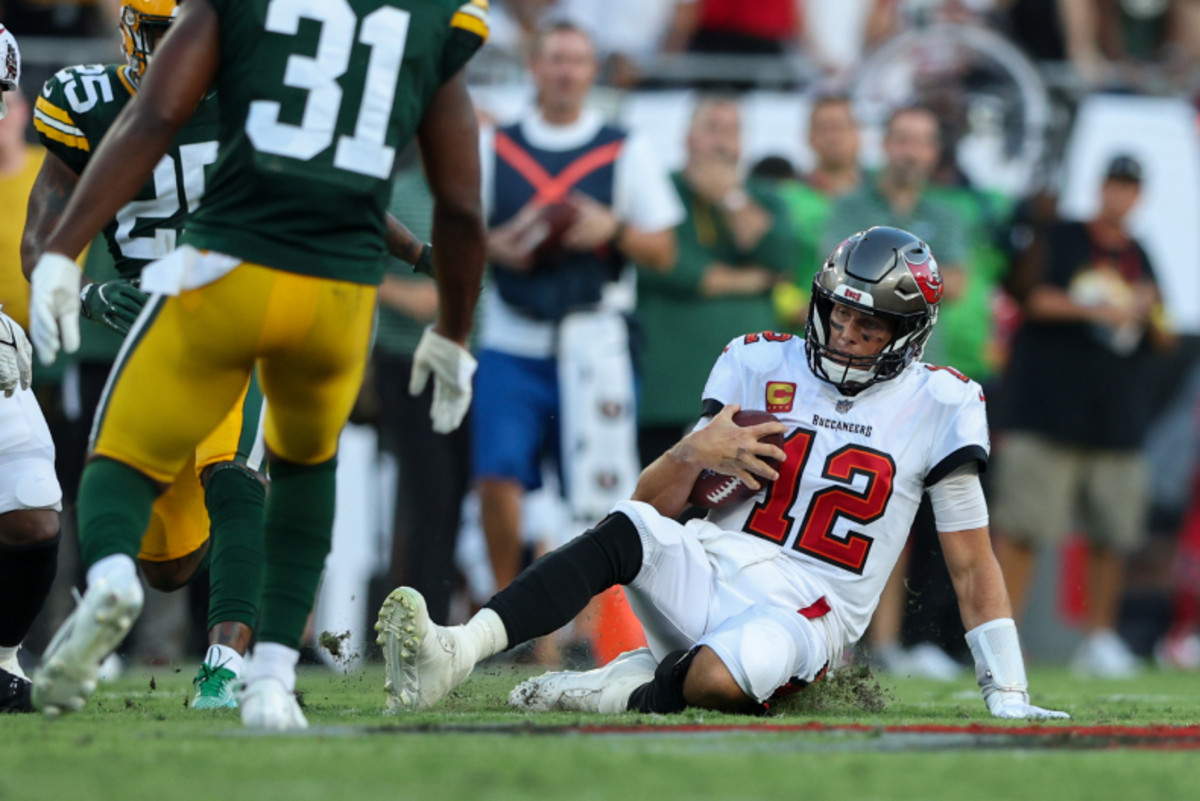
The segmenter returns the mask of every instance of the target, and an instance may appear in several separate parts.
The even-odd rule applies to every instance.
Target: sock
[[[272,460],[271,469],[272,486],[267,500],[264,529],[265,561],[258,641],[299,649],[306,622],[312,609],[325,560],[330,550],[335,501],[336,457],[322,464],[307,466]]]
[[[228,646],[220,644],[214,644],[209,646],[204,658],[204,663],[213,668],[224,668],[229,670],[237,676],[242,676],[245,659],[234,649]]]
[[[17,656],[20,649],[20,644],[12,646],[0,646],[0,668],[25,678],[25,674],[21,670]]]
[[[299,650],[272,642],[259,642],[254,648],[245,670],[245,678],[248,682],[258,678],[270,677],[278,679],[283,683],[288,692],[295,692],[296,673],[295,669],[299,658]]]
[[[615,513],[605,518],[597,526],[560,548],[544,556],[524,571],[507,587],[495,595],[486,605],[498,615],[507,633],[507,646],[513,646],[557,630],[575,618],[595,594],[617,584],[626,584],[634,580],[641,568],[643,552],[639,534],[633,522],[623,514]]]
[[[86,577],[88,588],[103,580],[115,578],[121,582],[137,576],[137,569],[136,564],[132,558],[123,554],[114,554],[105,557],[96,562],[88,569]]]
[[[100,458],[90,462],[84,469],[78,492],[78,516],[81,557],[84,565],[92,565],[104,557],[114,554],[124,554],[135,559],[139,551],[142,537],[150,522],[152,504],[159,493],[159,488],[150,478],[125,464],[109,459]]]
[[[21,643],[48,596],[56,574],[59,543],[62,537],[60,532],[49,540],[26,546],[11,546],[0,543],[0,647],[16,647]]]
[[[210,472],[205,489],[205,503],[209,514],[211,545],[209,553],[210,589],[207,625],[209,629],[220,623],[237,622],[255,628],[263,579],[264,545],[263,522],[266,490],[256,477],[241,467],[227,463],[216,467]]]
[[[683,691],[683,686],[687,671],[698,649],[694,648],[689,650],[678,650],[667,655],[656,668],[654,679],[634,690],[629,699],[627,706],[628,711],[665,714],[681,712],[687,705]]]
[[[502,651],[508,647],[507,633],[503,623],[494,610],[485,607],[473,616],[467,623],[460,627],[462,636],[475,647],[475,653],[474,662],[478,662]]]

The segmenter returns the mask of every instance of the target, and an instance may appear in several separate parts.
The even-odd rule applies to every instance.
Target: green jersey
[[[944,360],[975,380],[982,383],[994,377],[1000,366],[1000,355],[996,350],[993,334],[994,324],[993,303],[995,294],[1008,269],[1008,257],[999,242],[999,234],[1008,226],[1013,206],[1012,201],[1000,194],[966,187],[935,187],[930,187],[930,194],[955,209],[964,223],[967,234],[967,249],[964,264],[965,282],[959,297],[952,301],[942,301],[937,329],[943,332]]]
[[[209,0],[220,17],[221,64],[216,83],[220,107],[220,152],[208,190],[182,241],[276,269],[367,284],[379,283],[385,263],[385,217],[395,156],[413,136],[435,91],[460,70],[487,38],[487,0],[299,0]]]
[[[218,110],[214,97],[204,101],[188,124],[178,133],[170,149],[155,168],[153,178],[102,231],[119,275],[130,278],[138,276],[144,264],[170,254],[190,210],[194,209],[205,189],[207,176],[217,156]],[[81,173],[119,113],[137,92],[126,65],[91,65],[69,67],[59,71],[46,82],[34,108],[34,126],[44,146],[76,173]]]
[[[822,241],[835,197],[808,184],[797,181],[790,181],[780,186],[779,193],[787,208],[789,220],[797,239],[795,257],[792,262],[792,281],[806,292],[810,290],[814,276],[823,265],[825,254],[821,249]]]

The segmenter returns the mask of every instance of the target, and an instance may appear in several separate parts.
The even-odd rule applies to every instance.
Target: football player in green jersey
[[[360,384],[389,227],[385,212],[394,153],[416,134],[435,201],[433,252],[443,307],[414,354],[413,392],[434,377],[433,428],[452,431],[466,414],[474,363],[466,348],[484,255],[476,124],[461,68],[487,36],[486,0],[239,0],[187,0],[160,46],[153,64],[82,175],[32,274],[33,340],[44,362],[78,345],[79,273],[71,258],[147,183],[185,123],[214,88],[219,109],[219,149],[204,196],[188,220],[182,247],[143,271],[143,288],[155,294],[130,331],[97,415],[92,455],[80,488],[81,543],[90,589],[49,647],[35,679],[34,702],[50,716],[80,708],[95,686],[96,665],[118,644],[142,606],[133,560],[155,496],[180,471],[198,442],[219,423],[256,367],[267,399],[264,429],[273,479],[265,519],[265,566],[258,637],[241,696],[242,721],[258,728],[285,729],[308,725],[293,696],[297,648],[329,545],[338,436]],[[187,399],[176,408],[162,409],[162,397]]]
[[[198,446],[194,465],[184,469],[155,503],[150,526],[142,541],[138,562],[149,585],[162,591],[173,591],[188,582],[210,555],[209,648],[194,681],[193,710],[237,706],[233,688],[250,644],[257,612],[262,556],[261,516],[264,507],[264,465],[259,434],[263,404],[258,382],[252,379],[221,425]],[[121,22],[126,64],[74,66],[60,70],[45,85],[36,103],[34,124],[48,154],[31,194],[24,243],[24,269],[29,275],[41,244],[56,224],[96,146],[134,95],[154,48],[177,12],[177,0],[123,0]],[[81,293],[81,315],[126,335],[149,297],[137,287],[141,271],[150,262],[170,254],[189,214],[204,192],[208,168],[216,159],[218,109],[214,94],[207,95],[155,169],[153,180],[105,226],[103,233],[120,278],[99,284],[87,283]],[[392,220],[387,244],[399,256],[414,264],[421,245],[400,222]]]

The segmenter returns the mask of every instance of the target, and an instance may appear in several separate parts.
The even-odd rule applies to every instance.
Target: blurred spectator
[[[1126,84],[1131,82],[1130,65],[1148,62],[1164,62],[1174,68],[1195,64],[1200,53],[1200,9],[1194,0],[1057,0],[1057,9],[1065,40],[1065,48],[1071,62],[1083,79],[1091,84],[1110,83]]]
[[[876,0],[866,24],[866,39],[870,45],[878,45],[908,27],[918,27],[938,22],[965,24],[973,23],[984,24],[989,23],[997,9],[1006,0]],[[1054,0],[1041,0],[1046,3]]]
[[[1006,12],[1006,27],[1013,41],[1023,49],[1028,56],[1039,62],[1058,62],[1067,60],[1067,48],[1065,39],[1063,14],[1066,6],[1072,0],[1008,0]]]
[[[379,396],[380,446],[395,457],[399,468],[392,525],[391,587],[407,584],[418,588],[426,599],[433,620],[447,621],[456,578],[454,555],[462,501],[468,482],[468,429],[465,425],[445,436],[432,431],[430,414],[433,386],[416,398],[408,393],[413,354],[425,326],[435,321],[438,305],[437,283],[431,278],[413,273],[412,266],[390,257],[379,293],[380,305],[373,362],[375,386]],[[399,169],[394,180],[390,212],[405,223],[419,240],[429,241],[432,225],[433,200],[414,148],[404,155],[407,163]]]
[[[885,163],[882,170],[842,196],[833,204],[824,233],[821,251],[830,253],[839,243],[856,232],[877,225],[890,225],[910,231],[928,243],[940,266],[945,288],[943,304],[953,303],[961,293],[966,252],[964,225],[954,210],[930,190],[929,179],[938,164],[941,149],[938,119],[926,106],[907,106],[894,111],[887,124],[883,144]],[[908,551],[898,563],[884,591],[868,632],[872,655],[885,670],[903,675],[920,675],[948,681],[957,675],[960,667],[935,645],[920,642],[907,651],[900,642],[905,605],[905,578],[908,568]],[[937,327],[926,348],[924,360],[939,365],[937,343],[949,333]],[[918,520],[931,520],[926,497]],[[920,559],[940,557],[940,551],[931,555],[921,550]]]
[[[650,145],[607,123],[585,104],[598,70],[590,37],[576,26],[559,22],[537,38],[529,65],[537,91],[537,105],[512,126],[482,132],[484,205],[488,216],[492,279],[482,295],[479,364],[472,415],[472,474],[480,496],[482,520],[498,589],[507,585],[520,569],[522,497],[540,485],[543,448],[557,453],[560,436],[572,436],[570,469],[597,481],[593,494],[622,487],[637,476],[636,431],[629,343],[623,315],[633,310],[633,274],[625,268],[626,260],[664,271],[675,262],[674,226],[684,217],[678,198]],[[622,433],[577,441],[580,429],[560,433],[562,419],[577,413],[604,415],[587,421]],[[627,433],[630,466],[600,467],[603,459],[618,458]],[[604,374],[588,366],[609,369],[629,386],[597,386]],[[596,327],[603,335],[580,340],[576,323]],[[591,382],[559,382],[564,371],[591,375]],[[599,403],[595,394],[617,392],[626,403]],[[592,393],[591,401],[559,401],[568,394]],[[568,476],[568,501],[583,503]]]
[[[0,18],[5,24],[20,30],[24,36],[93,36],[116,31],[120,0],[0,0]]]
[[[1041,281],[1032,289],[1024,306],[1026,321],[1015,342],[1004,397],[1005,444],[996,465],[993,529],[1003,538],[998,552],[1013,605],[1019,615],[1027,600],[1037,548],[1057,545],[1070,530],[1076,514],[1089,541],[1087,635],[1076,654],[1072,667],[1083,674],[1126,678],[1138,670],[1135,658],[1115,631],[1124,582],[1124,557],[1142,542],[1146,527],[1148,485],[1142,453],[1153,401],[1143,389],[1153,345],[1165,346],[1171,340],[1163,324],[1161,300],[1153,270],[1145,251],[1127,229],[1128,216],[1140,197],[1141,165],[1129,156],[1116,156],[1108,166],[1095,219],[1088,222],[1063,221],[1049,230]]]
[[[667,50],[676,52],[686,50],[698,53],[724,53],[780,55],[799,44],[803,0],[756,0],[750,4],[743,0],[681,0],[676,3],[674,16],[665,46]]]
[[[955,211],[961,223],[965,249],[961,271],[962,284],[957,296],[942,302],[940,313],[940,335],[931,341],[925,360],[955,368],[987,388],[1001,365],[994,343],[993,331],[996,294],[1009,269],[1009,229],[1014,203],[999,191],[985,190],[975,186],[958,163],[958,143],[968,132],[968,99],[962,85],[947,85],[933,89],[925,98],[938,115],[941,143],[939,163],[930,177],[930,195]]]
[[[521,49],[526,51],[540,29],[555,22],[568,22],[582,29],[591,36],[608,83],[619,86],[633,86],[639,78],[641,66],[658,52],[673,18],[676,0],[504,0],[501,6],[518,25],[522,33]]]
[[[1191,502],[1181,526],[1173,560],[1170,623],[1167,631],[1155,646],[1156,663],[1162,668],[1195,671],[1200,669],[1200,470],[1196,470],[1192,484]],[[1200,408],[1198,406],[1194,423],[1200,428]]]
[[[22,272],[19,255],[28,198],[42,163],[44,151],[41,147],[27,144],[25,138],[31,112],[29,103],[20,90],[3,93],[9,114],[0,122],[0,209],[4,210],[0,217],[0,253],[6,254],[0,262],[0,300],[5,312],[28,331],[29,285]]]
[[[814,63],[836,80],[848,74],[861,60],[866,42],[867,26],[877,0],[840,0],[836,2],[822,2],[811,0],[804,4],[803,28],[807,54]]]
[[[769,185],[753,179],[743,181],[738,168],[741,152],[741,117],[738,101],[730,95],[701,97],[693,111],[686,141],[687,159],[684,168],[671,176],[688,215],[677,228],[678,257],[671,271],[662,274],[644,273],[639,282],[639,315],[643,328],[639,445],[644,466],[675,444],[700,415],[699,397],[716,355],[737,335],[774,328],[770,289],[786,273],[793,243],[784,207]]]
[[[940,136],[938,119],[930,109],[920,106],[906,106],[894,111],[887,122],[883,143],[885,162],[883,169],[837,199],[829,213],[819,253],[830,253],[841,241],[857,232],[876,225],[890,225],[910,231],[928,243],[938,261],[945,284],[945,302],[956,299],[963,285],[962,267],[966,252],[963,224],[952,208],[929,192],[929,179],[940,159]],[[926,352],[930,353],[937,338],[936,331]]]
[[[775,290],[776,311],[783,328],[802,332],[807,312],[810,286],[827,253],[823,241],[831,208],[837,198],[858,187],[861,180],[859,161],[860,134],[850,99],[840,94],[815,97],[811,107],[808,128],[808,141],[816,164],[802,181],[786,183],[779,188],[796,241],[789,283],[781,283]]]

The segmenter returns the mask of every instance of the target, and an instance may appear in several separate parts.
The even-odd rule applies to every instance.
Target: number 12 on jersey
[[[396,149],[384,144],[394,103],[411,17],[410,11],[383,5],[359,21],[347,0],[272,0],[267,11],[265,27],[268,32],[296,36],[303,18],[321,23],[315,55],[292,54],[288,58],[282,84],[307,92],[300,125],[280,122],[281,103],[269,99],[251,102],[246,123],[247,134],[258,151],[307,162],[337,143],[333,161],[333,167],[380,179],[390,178]],[[363,81],[364,90],[353,133],[336,136],[344,91],[337,81],[348,71],[357,28],[357,41],[371,50]]]
[[[853,523],[866,524],[881,518],[892,496],[895,471],[894,459],[886,454],[858,445],[845,446],[830,454],[822,470],[822,477],[848,486],[828,486],[814,493],[800,525],[800,531],[793,546],[795,550],[839,568],[861,575],[873,544],[873,538],[851,530],[843,538],[833,534],[835,524],[843,518]],[[768,489],[764,499],[754,507],[744,527],[747,532],[783,545],[796,522],[792,512],[817,432],[798,428],[786,440],[783,448],[788,457],[779,468],[779,477]],[[866,476],[866,485],[860,493],[851,484],[859,476]]]

